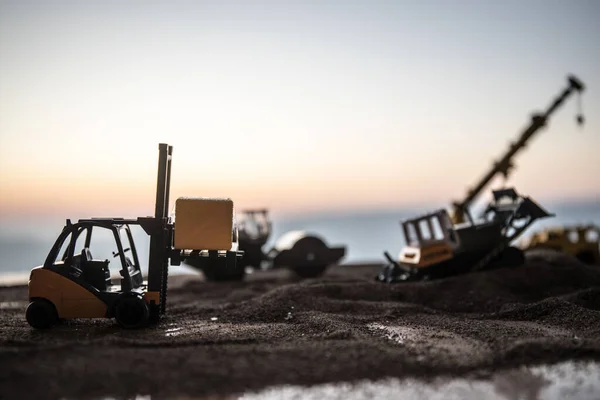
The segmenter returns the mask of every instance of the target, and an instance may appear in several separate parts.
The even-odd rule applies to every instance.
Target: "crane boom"
[[[569,75],[567,79],[568,85],[559,96],[556,97],[553,102],[543,114],[534,114],[530,124],[521,134],[518,140],[512,143],[501,159],[493,164],[491,169],[484,175],[472,189],[468,190],[467,194],[462,201],[453,202],[452,218],[454,223],[460,223],[465,221],[465,212],[468,216],[468,208],[474,200],[497,174],[501,174],[507,178],[513,166],[512,159],[518,151],[525,147],[529,139],[542,128],[545,126],[549,118],[564,102],[574,92],[580,93],[584,90],[585,86],[578,78],[573,75]],[[577,124],[583,124],[583,117],[580,112],[577,116]]]

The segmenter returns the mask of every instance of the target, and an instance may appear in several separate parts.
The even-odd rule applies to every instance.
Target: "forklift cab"
[[[112,285],[108,258],[104,259],[93,259],[93,251],[106,250],[107,243],[101,243],[103,248],[98,250],[98,241],[93,241],[93,232],[102,237],[112,236],[116,250],[112,252],[113,259],[119,257],[121,281],[121,291],[128,291],[143,287],[143,277],[133,237],[129,225],[114,219],[92,219],[90,220],[81,220],[73,225],[69,219],[51,250],[44,264],[43,268],[49,269],[69,278],[86,284],[101,292],[119,290]],[[60,253],[63,248],[62,256]]]

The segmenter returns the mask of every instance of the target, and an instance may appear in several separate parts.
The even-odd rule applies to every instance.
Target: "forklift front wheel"
[[[26,320],[34,329],[47,329],[58,322],[58,315],[55,306],[50,301],[43,299],[34,299],[28,306],[26,310]]]
[[[149,321],[149,309],[143,298],[139,296],[133,296],[126,296],[119,300],[115,307],[115,318],[117,323],[122,327],[128,329],[134,329],[143,327],[147,325]]]

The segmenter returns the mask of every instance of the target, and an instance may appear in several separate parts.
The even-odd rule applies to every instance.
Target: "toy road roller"
[[[321,237],[302,231],[290,231],[281,236],[270,250],[265,253],[263,249],[271,234],[272,224],[268,216],[268,210],[264,209],[242,210],[237,218],[237,233],[239,250],[243,251],[243,255],[235,270],[229,269],[218,269],[200,266],[198,260],[191,259],[187,260],[186,264],[201,270],[207,279],[213,281],[232,281],[244,279],[248,267],[258,270],[265,270],[279,268],[289,268],[298,276],[302,278],[310,278],[317,277],[323,274],[329,266],[337,263],[344,257],[346,248],[342,246],[338,247],[329,247]]]

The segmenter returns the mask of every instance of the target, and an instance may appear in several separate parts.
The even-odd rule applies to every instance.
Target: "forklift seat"
[[[93,258],[89,248],[85,247],[87,248],[82,249],[81,254],[81,262],[84,263],[89,262],[87,261],[92,261]]]
[[[106,291],[111,284],[110,276],[110,272],[108,268],[109,260],[93,260],[92,255],[89,248],[84,248],[81,253],[81,265],[80,267],[83,272],[84,279],[90,284],[101,291]]]

